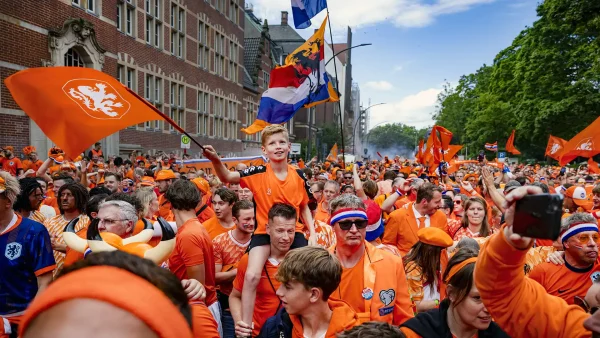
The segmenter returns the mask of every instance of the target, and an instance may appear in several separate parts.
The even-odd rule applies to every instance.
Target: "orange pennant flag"
[[[511,153],[514,155],[521,155],[520,151],[517,150],[514,145],[515,131],[514,129],[511,134],[511,135],[507,141],[506,146],[506,151]]]
[[[548,156],[558,161],[563,150],[565,145],[566,145],[567,141],[561,138],[550,135],[549,138],[548,144],[546,149],[545,156]]]
[[[560,157],[560,165],[565,165],[574,159],[579,156],[584,157],[592,157],[600,153],[600,117],[566,143]]]
[[[589,173],[596,174],[600,174],[600,169],[598,163],[593,160],[594,159],[590,157],[588,160],[588,169]]]
[[[455,157],[455,155],[464,147],[461,145],[449,145],[449,146],[444,152],[444,158],[447,160],[445,161],[449,161]]]
[[[124,128],[151,120],[164,120],[164,115],[159,115],[157,109],[109,75],[100,71],[89,68],[75,67],[46,67],[22,70],[4,80],[15,101],[23,110],[40,128],[48,137],[70,157],[75,158],[97,141]]]
[[[338,147],[336,142],[333,147],[331,149],[329,154],[327,158],[330,162],[334,163],[338,161]]]
[[[416,160],[420,163],[423,163],[423,156],[425,151],[424,146],[424,141],[422,138],[419,142],[419,144],[416,156],[415,155]]]

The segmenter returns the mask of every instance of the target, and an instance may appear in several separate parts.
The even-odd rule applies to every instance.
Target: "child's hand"
[[[204,157],[205,157],[211,161],[220,160],[220,158],[218,154],[214,148],[210,145],[205,145],[204,148],[203,153]]]

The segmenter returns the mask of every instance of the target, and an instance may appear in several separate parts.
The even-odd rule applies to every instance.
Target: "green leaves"
[[[446,87],[440,95],[438,109],[434,116],[437,123],[450,129],[459,141],[473,149],[482,148],[484,143],[498,141],[501,149],[512,129],[517,129],[515,145],[528,157],[543,158],[549,134],[569,139],[583,129],[600,114],[600,27],[600,0],[547,0],[538,6],[538,19],[532,26],[525,29],[514,39],[513,44],[498,53],[492,66],[485,65],[474,73],[461,77],[457,88]]]

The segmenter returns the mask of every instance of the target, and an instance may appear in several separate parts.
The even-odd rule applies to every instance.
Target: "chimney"
[[[281,25],[283,26],[287,26],[288,24],[288,12],[286,11],[282,11],[281,14]]]

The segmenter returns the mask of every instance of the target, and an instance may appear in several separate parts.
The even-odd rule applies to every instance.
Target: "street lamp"
[[[353,131],[353,152],[356,156],[355,151],[355,144],[356,132],[356,128],[360,119],[362,114],[369,110],[371,108],[375,106],[387,104],[385,103],[378,103],[370,106],[363,110],[360,110],[359,114],[354,126]]]
[[[361,47],[368,46],[372,45],[372,43],[363,43],[365,44],[361,44],[350,47],[337,52],[325,63],[325,66],[338,55],[348,50],[355,48]],[[332,43],[333,45],[333,42]]]

